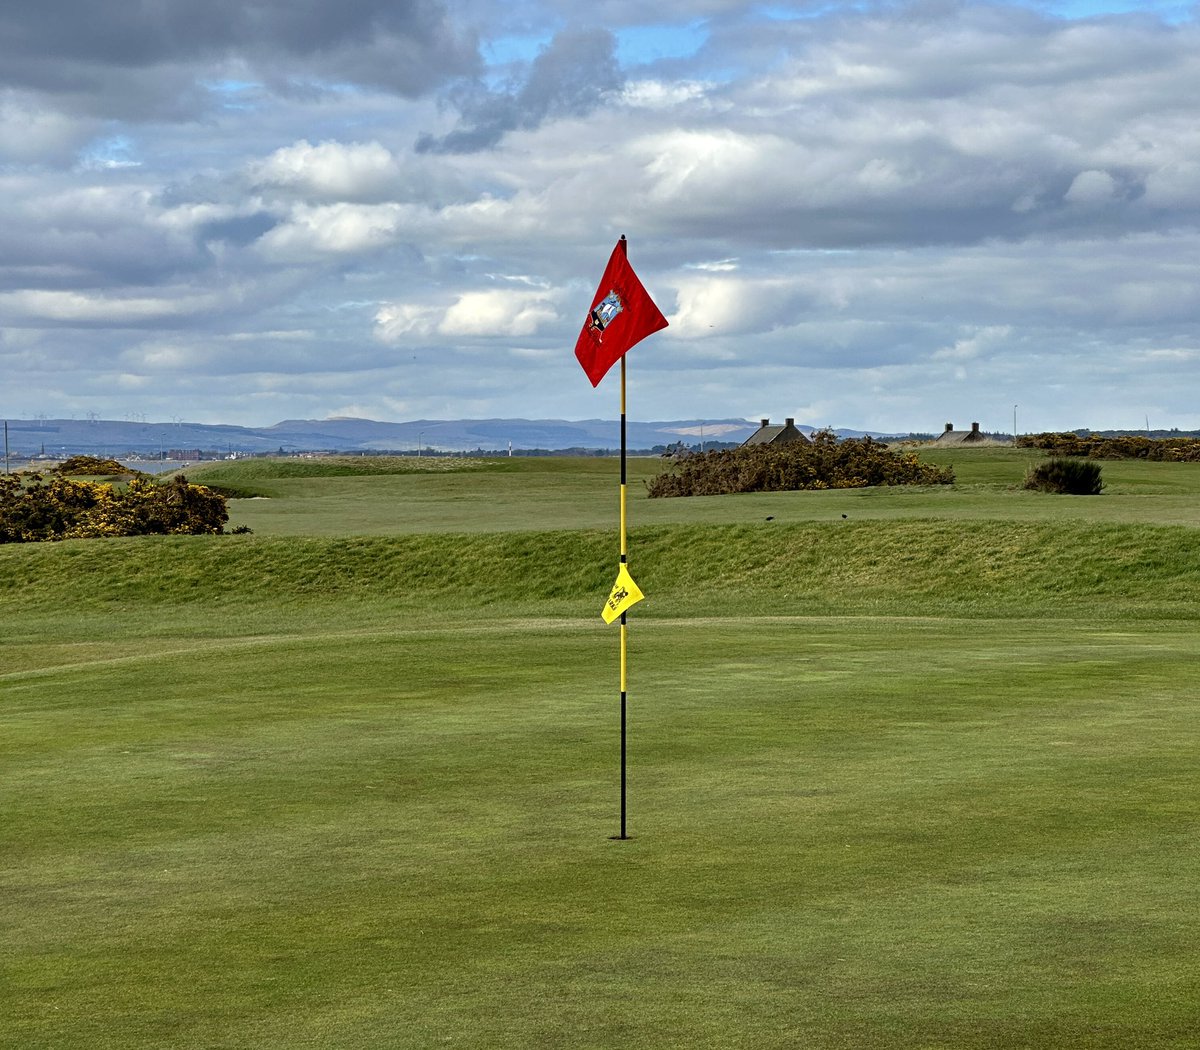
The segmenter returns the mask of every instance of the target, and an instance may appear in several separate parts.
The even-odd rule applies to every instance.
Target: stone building
[[[743,447],[756,445],[771,444],[783,445],[798,442],[806,442],[810,440],[799,430],[795,426],[793,418],[787,418],[783,424],[771,424],[769,418],[763,418],[759,429],[743,442]]]

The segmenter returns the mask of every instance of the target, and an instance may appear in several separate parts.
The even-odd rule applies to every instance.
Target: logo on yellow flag
[[[643,599],[644,595],[630,575],[625,564],[621,564],[616,581],[601,613],[602,617],[607,624],[611,623],[635,604]]]

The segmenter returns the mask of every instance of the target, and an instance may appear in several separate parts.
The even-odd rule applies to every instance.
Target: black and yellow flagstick
[[[623,234],[606,270],[591,311],[577,342],[576,355],[594,387],[618,358],[621,366],[620,417],[620,549],[618,574],[601,614],[607,625],[620,617],[620,703],[621,707],[620,834],[610,838],[627,840],[627,610],[645,597],[628,572],[627,515],[627,350],[647,335],[668,325],[626,262]],[[616,342],[599,353],[601,335],[615,316],[628,308],[631,328],[616,329]]]
[[[626,840],[626,779],[627,757],[626,731],[627,723],[627,614],[622,611],[620,621],[620,670],[621,750],[620,789],[620,840]],[[626,495],[627,487],[626,464],[627,452],[626,429],[626,358],[623,354],[620,361],[621,371],[620,413],[620,566],[626,566],[628,560]]]

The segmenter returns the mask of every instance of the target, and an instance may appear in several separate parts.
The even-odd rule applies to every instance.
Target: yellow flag
[[[626,565],[622,563],[619,568],[617,579],[602,611],[602,617],[607,624],[611,623],[635,604],[645,597],[628,572]]]

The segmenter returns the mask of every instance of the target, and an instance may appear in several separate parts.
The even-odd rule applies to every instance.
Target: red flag
[[[613,251],[576,344],[575,355],[595,388],[611,366],[632,347],[647,336],[666,327],[668,323],[646,291],[627,260],[627,243],[623,235]]]

